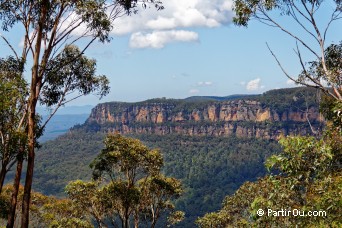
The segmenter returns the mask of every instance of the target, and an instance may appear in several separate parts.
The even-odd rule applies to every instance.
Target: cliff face
[[[323,120],[318,110],[318,107],[312,106],[303,111],[293,108],[282,110],[262,104],[258,101],[252,100],[239,100],[201,103],[202,102],[182,102],[175,100],[164,100],[135,103],[118,103],[114,102],[110,103],[100,104],[93,109],[87,123],[95,123],[108,131],[118,131],[122,133],[151,133],[163,135],[173,133],[193,135],[205,135],[224,136],[235,135],[239,137],[277,138],[281,135],[296,134],[307,134],[311,132],[308,120],[312,124],[314,128],[318,128],[322,126]]]

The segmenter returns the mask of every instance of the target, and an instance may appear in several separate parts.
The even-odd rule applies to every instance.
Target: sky
[[[110,81],[111,93],[101,100],[97,96],[91,95],[80,98],[68,105],[95,105],[100,102],[117,101],[135,102],[153,98],[185,98],[191,96],[225,96],[235,94],[258,94],[273,89],[293,86],[282,72],[267,48],[266,41],[290,75],[296,76],[300,71],[300,65],[294,51],[296,44],[294,40],[278,29],[267,26],[255,20],[251,20],[247,28],[235,26],[232,22],[232,0],[169,0],[164,2],[164,10],[158,11],[153,8],[142,9],[136,14],[119,18],[115,21],[112,33],[112,41],[108,44],[95,43],[86,51],[86,55],[97,59],[97,73],[107,75]],[[280,22],[302,37],[313,47],[318,47],[306,34],[287,17],[282,17],[275,13],[274,17]],[[342,36],[342,20],[333,23],[328,33],[327,43],[338,43]],[[329,1],[320,10],[317,18],[321,26],[325,25],[333,4]],[[16,48],[20,48],[21,37],[14,31],[2,34],[9,38]],[[4,43],[0,41],[0,57],[10,52]],[[304,59],[308,61],[313,60],[313,56],[302,50]]]

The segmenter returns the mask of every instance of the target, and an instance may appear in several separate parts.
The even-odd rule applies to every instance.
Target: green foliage
[[[20,132],[23,129],[18,126],[23,116],[24,109],[26,104],[25,100],[27,97],[27,84],[26,82],[20,73],[22,68],[22,63],[12,57],[9,57],[5,59],[0,58],[0,119],[1,145],[1,152],[6,147],[6,140],[13,140],[13,142],[8,144],[7,146],[15,146],[17,141],[20,136]]]
[[[12,57],[9,57],[5,59],[0,58],[0,158],[1,162],[0,183],[0,192],[1,192],[5,177],[8,171],[14,164],[18,156],[24,156],[27,140],[25,132],[26,124],[26,99],[28,94],[27,91],[27,84],[21,73],[23,68],[23,62]],[[39,128],[36,128],[37,136],[38,138],[40,135]]]
[[[222,227],[231,226],[238,226],[242,224],[246,226],[291,226],[298,225],[302,227],[324,227],[330,225],[337,227],[342,225],[341,214],[341,205],[342,199],[339,193],[342,189],[341,174],[342,139],[339,133],[334,131],[327,131],[321,139],[300,136],[283,138],[280,142],[284,148],[283,152],[277,155],[273,155],[267,160],[266,165],[269,169],[276,170],[275,174],[263,178],[253,183],[248,182],[239,188],[234,195],[226,197],[221,210],[212,214],[208,214],[196,221],[202,227],[211,227],[207,224],[214,223],[218,223],[223,224]],[[256,211],[262,208],[267,215],[269,209],[276,210],[291,210],[296,209],[306,213],[310,211],[326,211],[326,216],[309,217],[297,216],[273,216],[269,215],[259,216]]]
[[[286,111],[292,110],[299,111],[305,111],[308,109],[313,107],[315,108],[319,107],[320,95],[317,89],[314,88],[299,87],[293,88],[270,90],[259,96],[255,97],[255,99],[261,102],[264,106],[269,107],[275,110],[280,114]]]
[[[90,180],[92,176],[89,165],[96,156],[96,151],[100,151],[103,147],[103,142],[104,134],[100,133],[86,133],[78,131],[73,131],[65,134],[52,141],[49,141],[43,144],[41,148],[37,152],[36,172],[33,187],[34,189],[47,195],[64,196],[65,198],[64,189],[68,182],[77,179]],[[9,173],[10,178],[13,174]]]
[[[115,1],[111,3],[104,0],[84,0],[76,1],[72,0],[54,1],[45,0],[39,1],[22,1],[11,0],[0,2],[0,16],[1,30],[10,31],[14,26],[19,25],[18,31],[25,33],[17,36],[24,36],[22,51],[22,64],[19,72],[22,77],[28,54],[32,54],[32,67],[28,67],[31,71],[30,88],[23,117],[27,120],[26,132],[28,149],[27,158],[28,163],[25,181],[25,192],[22,207],[22,227],[28,227],[29,221],[30,199],[34,169],[35,147],[35,142],[40,132],[35,115],[38,101],[49,107],[55,106],[51,114],[50,118],[54,115],[58,108],[66,103],[66,97],[71,100],[95,91],[99,92],[100,97],[107,94],[109,89],[109,82],[105,76],[95,76],[95,60],[89,60],[83,56],[85,51],[96,39],[103,43],[110,41],[109,35],[113,27],[113,20],[120,16],[123,9],[129,12],[138,1]],[[19,62],[18,54],[7,39],[1,35],[14,54]],[[159,1],[150,0],[154,5],[158,8]],[[73,34],[78,28],[82,28],[81,34]],[[68,97],[76,92],[80,93],[72,98]],[[80,44],[84,47],[79,49],[76,44]],[[18,164],[22,164],[22,159],[18,159]],[[1,174],[1,187],[4,178]],[[41,128],[45,128],[45,122]]]
[[[295,1],[269,0],[264,1],[256,0],[233,0],[233,8],[235,12],[234,23],[241,26],[247,26],[250,19],[256,19],[260,22],[280,30],[296,41],[296,54],[298,58],[298,62],[301,67],[301,72],[297,78],[295,78],[289,75],[268,45],[269,50],[285,75],[294,82],[303,86],[317,88],[338,101],[342,101],[341,78],[341,72],[342,66],[341,62],[342,50],[342,42],[339,44],[332,44],[327,47],[326,37],[329,29],[333,23],[341,19],[340,15],[342,11],[342,4],[340,0],[326,1],[313,1],[309,0]],[[286,16],[292,20],[294,24],[302,28],[303,33],[296,31],[293,26],[288,26],[280,20],[275,13],[279,13],[279,16]],[[315,60],[307,64],[303,58],[301,47],[313,55]],[[321,11],[326,19],[326,23],[322,23]],[[317,43],[312,43],[308,41],[313,38]],[[332,88],[331,91],[327,86]]]
[[[229,137],[210,137],[175,135],[167,135],[163,136],[140,134],[132,136],[141,140],[150,148],[160,148],[164,158],[164,166],[162,170],[164,174],[181,180],[184,187],[184,192],[180,198],[175,201],[178,209],[184,211],[186,215],[185,221],[181,223],[180,227],[192,226],[194,220],[205,213],[219,209],[225,195],[234,193],[237,188],[247,180],[252,181],[266,173],[263,163],[267,157],[281,150],[276,141]],[[100,151],[104,146],[102,142],[105,135],[99,132],[87,132],[82,128],[78,128],[52,141],[46,142],[38,152],[35,179],[33,188],[49,195],[65,196],[63,192],[64,186],[74,179],[91,180],[91,171],[88,165],[96,156],[96,151]]]
[[[173,225],[177,224],[178,223],[179,223],[184,220],[185,216],[185,213],[182,211],[176,211],[172,213],[171,213],[167,219],[168,219],[168,224]]]
[[[86,219],[95,218],[98,225],[102,225],[100,221],[106,217],[106,212],[105,207],[103,204],[107,202],[103,196],[103,192],[102,188],[98,190],[99,182],[84,182],[80,180],[76,180],[78,181],[71,182],[66,186],[65,190],[72,202],[75,207],[75,210],[85,216]]]
[[[10,202],[9,197],[4,197],[2,194],[0,197],[0,218],[6,219],[8,217],[10,206]]]
[[[330,97],[326,96],[324,96],[320,106],[320,109],[326,119],[331,122],[330,127],[334,128],[342,134],[342,103],[341,101],[337,101]]]
[[[342,62],[341,64],[342,54],[342,41],[338,44],[332,44],[324,50],[324,57],[325,63],[323,67],[322,61],[313,61],[309,62],[309,66],[308,69],[302,71],[299,77],[299,81],[307,82],[311,80],[324,80],[327,84],[328,87],[333,87],[338,88],[342,85],[341,76]],[[328,68],[329,74],[326,73],[324,67]],[[310,74],[311,79],[306,76]]]
[[[159,172],[163,162],[163,160],[160,154],[157,150],[150,150],[137,139],[127,138],[124,137],[119,134],[115,134],[111,135],[108,135],[105,140],[105,147],[97,157],[91,164],[90,167],[94,170],[93,175],[95,180],[104,175],[108,175],[112,179],[127,180],[129,185],[134,185],[137,181],[137,179],[141,177],[137,174],[149,176]],[[121,178],[121,174],[126,175]]]
[[[74,227],[89,228],[93,227],[92,222],[89,218],[83,217],[83,213],[80,213],[80,211],[71,200],[67,199],[59,199],[50,196],[46,196],[36,192],[32,192],[31,210],[30,213],[31,217],[30,222],[30,227],[54,227],[58,228],[67,227]],[[0,197],[0,202],[1,206],[0,210],[1,216],[0,220],[0,224],[4,224],[7,219],[8,214],[10,207],[10,203],[11,197],[13,190],[13,186],[5,185]],[[23,191],[22,185],[19,189],[19,205],[22,203],[21,198]],[[20,217],[19,215],[15,224],[18,224]],[[20,210],[18,205],[17,211]]]
[[[292,15],[294,12],[294,6],[299,7],[295,2],[282,1],[272,0],[263,1],[257,0],[234,0],[234,10],[236,15],[233,19],[234,23],[241,26],[247,26],[249,21],[253,18],[257,17],[262,17],[262,15],[268,13],[273,10],[279,10],[281,15]],[[313,6],[319,7],[323,1],[316,2],[312,1],[303,1],[302,3],[304,6],[308,3],[312,3]],[[341,11],[342,6],[340,0],[334,0],[335,6],[337,11]]]
[[[65,189],[70,198],[79,208],[83,210],[86,216],[92,216],[99,226],[115,225],[119,219],[123,227],[129,227],[132,220],[137,228],[140,218],[144,218],[144,222],[150,223],[153,228],[162,214],[174,211],[174,206],[170,199],[178,198],[182,191],[181,184],[177,179],[164,176],[160,172],[163,162],[162,157],[158,150],[150,150],[137,139],[127,138],[117,134],[109,134],[105,140],[105,147],[92,163],[93,173],[94,179],[99,182],[87,182],[77,181],[69,183]],[[181,219],[180,213],[172,222],[175,222]],[[111,178],[106,181],[106,177]]]
[[[148,145],[161,148],[164,153],[165,164],[164,171],[166,175],[170,175],[182,180],[185,187],[183,196],[179,198],[176,202],[177,207],[181,210],[185,211],[186,218],[178,227],[191,227],[196,218],[209,211],[218,210],[225,195],[231,194],[242,184],[247,180],[252,181],[258,177],[263,176],[266,172],[262,164],[268,156],[281,150],[275,141],[251,139],[231,137],[210,137],[171,135],[164,136],[148,135],[135,135]]]
[[[307,183],[311,182],[314,178],[318,178],[320,173],[323,173],[325,168],[328,168],[332,161],[333,155],[331,146],[322,140],[318,140],[313,137],[303,136],[290,136],[285,139],[284,138],[279,141],[282,146],[283,146],[284,150],[280,155],[274,155],[269,158],[266,163],[266,168],[275,168],[279,170],[287,175],[298,176],[298,181],[300,180],[303,182]]]
[[[105,75],[101,75],[99,76],[95,75],[96,69],[96,61],[93,59],[89,59],[81,52],[77,46],[71,45],[67,45],[58,56],[50,61],[49,62],[46,68],[44,85],[42,88],[40,99],[40,103],[49,107],[58,104],[58,102],[64,103],[66,99],[66,93],[72,93],[76,91],[83,95],[88,95],[86,94],[97,92],[100,97],[101,98],[109,93],[109,82]]]

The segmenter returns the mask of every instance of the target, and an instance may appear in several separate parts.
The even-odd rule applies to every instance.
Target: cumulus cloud
[[[157,31],[150,33],[146,33],[139,32],[132,34],[131,38],[130,39],[130,47],[135,48],[148,48],[146,47],[155,48],[163,48],[166,44],[179,41],[184,42],[197,41],[198,39],[198,34],[194,32],[181,30],[173,30],[169,31]]]
[[[144,30],[167,30],[179,28],[196,27],[217,27],[231,22],[232,16],[232,0],[189,0],[185,1],[173,0],[163,1],[165,9],[157,12],[153,7],[145,9],[139,9],[138,14],[127,17],[121,17],[116,19],[115,26],[113,33],[119,35],[137,32]]]
[[[160,48],[169,43],[174,42],[191,42],[199,40],[198,34],[189,30],[198,27],[212,28],[222,26],[231,23],[233,15],[232,10],[232,0],[169,0],[163,2],[164,9],[159,11],[154,8],[152,4],[149,8],[149,5],[145,10],[141,5],[138,9],[138,14],[120,16],[115,19],[112,35],[130,35],[130,46],[133,48]],[[66,28],[71,24],[75,23],[76,14],[72,13],[66,18],[64,18],[60,30]],[[83,24],[72,32],[73,37],[83,35],[87,28],[85,24]]]
[[[255,78],[257,79],[252,80],[247,83],[246,88],[247,90],[252,91],[258,90],[263,88],[266,86],[261,85],[261,79],[259,78]]]
[[[212,86],[213,84],[214,83],[210,81],[202,82],[203,81],[197,83],[198,86]]]
[[[138,37],[160,34],[159,32],[169,32],[168,35],[176,31],[185,32],[181,30],[188,30],[195,27],[204,27],[211,28],[229,24],[232,19],[232,0],[189,0],[185,1],[173,0],[163,1],[165,9],[157,12],[153,7],[139,10],[138,14],[116,18],[113,34],[118,35],[132,34],[130,39],[134,41]],[[198,40],[198,34],[195,39],[181,39],[177,36],[170,36],[168,38],[179,42],[190,41],[194,41]],[[130,45],[133,48],[156,47],[152,45]],[[154,42],[155,44],[159,43],[158,39],[164,39],[164,36],[156,36]],[[158,44],[157,49],[164,45]],[[171,42],[167,42],[163,44],[170,43]]]

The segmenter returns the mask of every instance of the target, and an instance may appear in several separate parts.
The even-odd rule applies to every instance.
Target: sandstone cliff
[[[235,135],[239,137],[252,137],[268,139],[271,138],[277,138],[281,135],[296,134],[310,134],[312,131],[309,124],[309,121],[314,129],[321,128],[324,121],[319,112],[318,105],[314,105],[308,106],[304,109],[288,105],[281,108],[263,103],[257,100],[241,99],[226,101],[220,101],[192,102],[181,100],[156,99],[148,101],[135,103],[112,102],[96,105],[87,121],[88,125],[96,126],[106,131],[118,131],[122,133],[150,133],[163,135],[171,133],[193,135],[203,135],[226,136]]]

